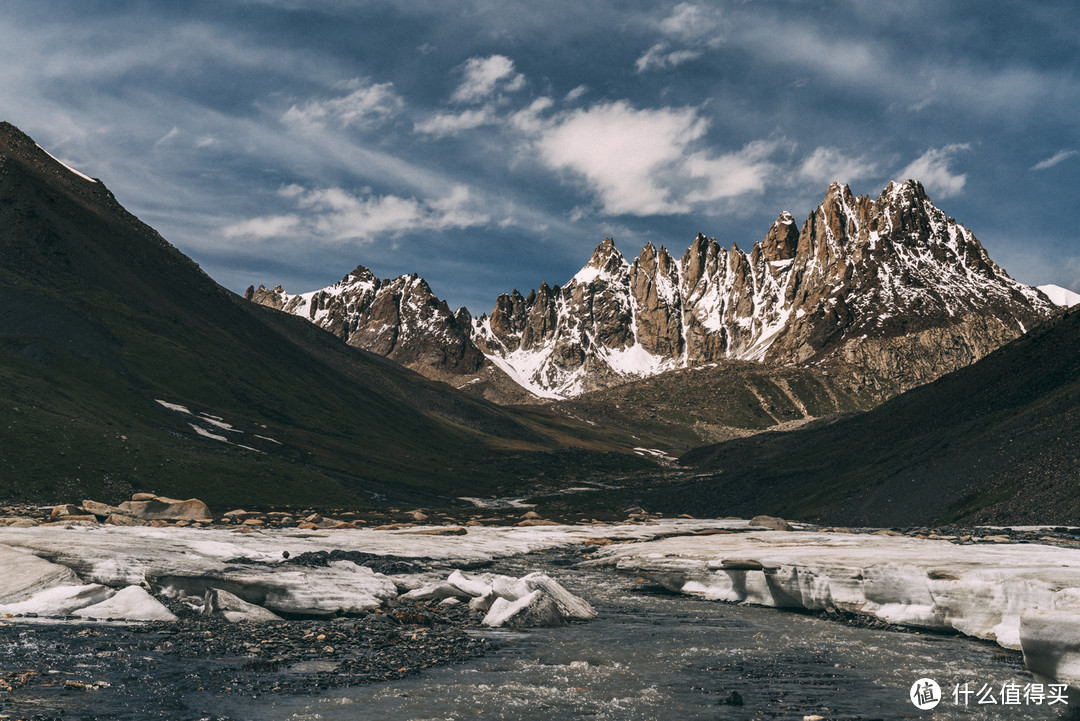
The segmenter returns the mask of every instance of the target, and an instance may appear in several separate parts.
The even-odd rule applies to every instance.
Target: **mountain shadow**
[[[270,504],[455,503],[454,495],[481,495],[520,483],[539,468],[621,468],[642,463],[586,429],[544,416],[529,416],[465,396],[376,355],[350,347],[305,320],[250,303],[218,285],[192,261],[122,207],[104,185],[62,165],[11,124],[0,124],[0,417],[0,498],[51,501],[93,497],[111,501],[137,490],[202,498],[212,504]]]
[[[659,508],[697,508],[702,514],[769,513],[832,524],[885,526],[946,523],[1080,524],[1080,341],[1080,309],[1047,322],[973,364],[899,396],[869,412],[784,434],[770,433],[696,449],[682,456],[681,462],[708,471],[689,482],[650,494],[649,501]]]

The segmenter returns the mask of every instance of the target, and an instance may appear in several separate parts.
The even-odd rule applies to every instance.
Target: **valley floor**
[[[753,530],[742,520],[639,518],[630,521],[569,524],[530,518],[532,525],[450,526],[415,523],[387,529],[261,529],[257,526],[191,528],[58,525],[0,528],[0,715],[10,718],[353,719],[359,707],[385,718],[604,718],[764,718],[775,717],[876,718],[911,712],[908,689],[920,677],[936,678],[941,685],[943,718],[979,716],[986,705],[962,704],[964,684],[992,687],[1000,712],[1013,691],[1025,693],[1008,718],[1042,718],[1071,711],[1066,687],[1080,685],[1080,561],[1072,528],[877,531],[854,529]],[[511,631],[481,627],[483,613],[468,609],[470,584],[447,585],[451,572],[464,569],[465,580],[542,571],[597,608],[597,619],[563,627]],[[273,621],[229,621],[201,613],[210,587],[229,591],[282,617]],[[117,602],[132,587],[146,592],[137,603]],[[764,605],[818,613],[776,613]],[[109,621],[89,610],[106,603]]]

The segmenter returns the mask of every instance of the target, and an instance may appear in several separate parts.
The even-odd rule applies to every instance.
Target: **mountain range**
[[[332,287],[299,295],[262,287],[240,297],[218,285],[188,258],[122,207],[104,184],[62,165],[11,124],[0,123],[0,486],[0,499],[54,502],[92,497],[115,502],[138,490],[201,498],[215,505],[454,505],[464,496],[530,495],[549,505],[608,512],[633,504],[678,513],[719,515],[768,513],[821,522],[882,525],[965,522],[1076,523],[1079,519],[1080,309],[1060,310],[1075,300],[1066,289],[1024,287],[994,264],[972,233],[933,206],[919,182],[892,183],[876,198],[859,197],[835,183],[800,228],[784,213],[749,253],[698,235],[680,260],[649,244],[630,262],[607,239],[569,282],[499,296],[490,315],[450,310],[417,275],[381,280],[361,266]],[[584,481],[600,491],[567,496]]]
[[[62,165],[11,124],[0,124],[0,414],[0,498],[51,501],[89,497],[118,501],[139,490],[183,497],[196,495],[209,503],[369,504],[399,502],[453,504],[455,495],[478,495],[504,485],[516,485],[540,470],[556,477],[563,465],[577,474],[592,467],[637,467],[638,457],[583,423],[502,408],[426,379],[377,354],[350,347],[307,321],[248,302],[217,284],[192,261],[122,207],[104,184]]]
[[[332,287],[294,295],[281,288],[249,288],[248,299],[308,318],[353,345],[390,357],[417,371],[502,402],[568,398],[672,370],[734,359],[774,365],[838,369],[879,398],[889,397],[971,363],[1060,311],[1043,291],[1017,282],[992,261],[973,233],[933,205],[920,182],[890,183],[877,198],[855,197],[848,186],[834,183],[800,227],[789,212],[781,213],[763,238],[747,252],[699,234],[678,261],[664,248],[648,244],[629,262],[608,238],[598,246],[585,266],[562,286],[544,283],[524,296],[517,290],[498,296],[491,312],[474,318],[464,307],[454,312],[416,275],[379,281],[362,265]]]

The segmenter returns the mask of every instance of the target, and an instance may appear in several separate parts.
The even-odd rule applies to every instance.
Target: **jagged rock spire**
[[[512,371],[520,384],[543,396],[566,396],[673,368],[725,359],[801,364],[850,363],[871,383],[893,383],[897,389],[911,387],[973,361],[1055,312],[1043,295],[1012,280],[993,262],[971,232],[933,206],[919,181],[891,182],[877,198],[854,196],[849,186],[834,182],[801,226],[788,211],[780,214],[763,239],[744,252],[735,242],[721,244],[699,232],[679,261],[650,241],[630,263],[608,237],[597,246],[586,265],[563,287],[544,284],[524,296],[517,290],[499,296],[490,315],[476,318],[450,313],[421,281],[378,281],[361,265],[339,284],[314,295],[290,296],[279,289],[254,291],[253,300],[298,312],[376,352],[467,367],[485,354]],[[441,359],[431,352],[404,351],[420,328],[454,351]],[[412,315],[406,308],[429,309]]]

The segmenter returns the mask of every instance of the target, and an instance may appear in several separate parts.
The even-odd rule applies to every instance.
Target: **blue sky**
[[[801,223],[833,179],[849,183],[856,194],[877,195],[890,179],[919,178],[938,207],[968,226],[1012,276],[1032,284],[1055,283],[1080,292],[1080,37],[1080,7],[1074,1],[1029,3],[924,1],[900,2],[565,2],[270,0],[161,2],[53,0],[49,3],[0,1],[0,114],[70,165],[105,182],[121,202],[235,292],[262,283],[298,292],[329,285],[361,263],[383,277],[418,272],[452,305],[487,312],[499,292],[567,281],[607,235],[631,258],[647,240],[681,255],[698,231],[746,249],[762,238],[780,211],[789,209]]]

